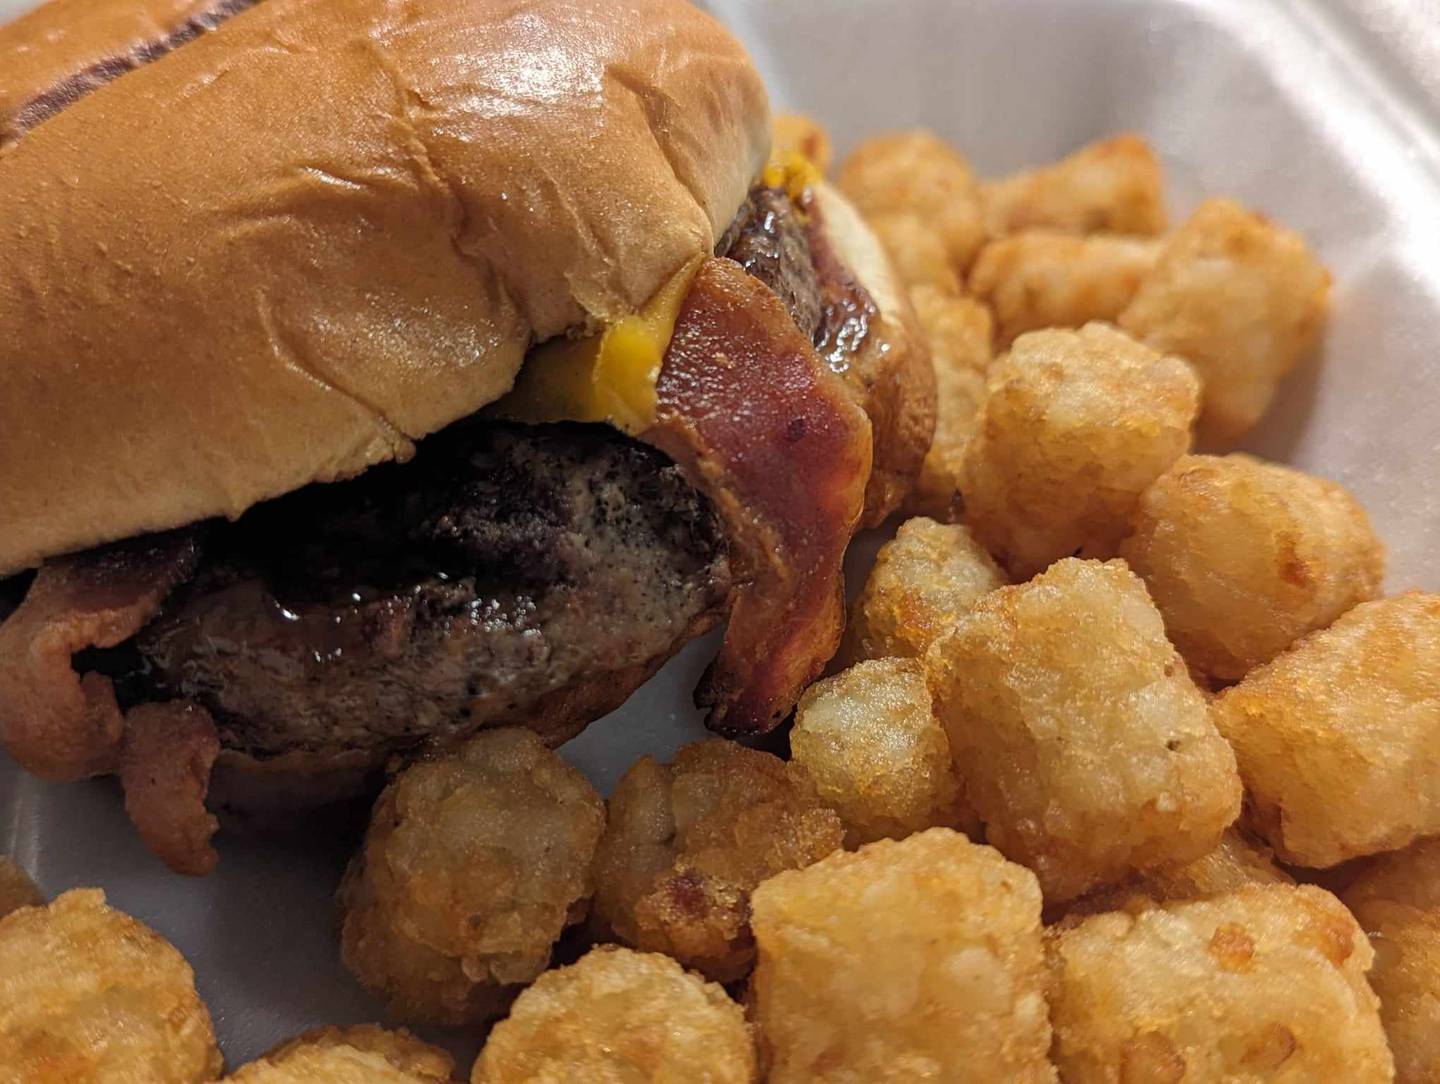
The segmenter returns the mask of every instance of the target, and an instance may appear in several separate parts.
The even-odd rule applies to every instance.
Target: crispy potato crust
[[[0,920],[0,1080],[10,1084],[199,1084],[217,1078],[223,1068],[208,1011],[196,993],[193,972],[179,952],[148,927],[106,905],[103,891],[78,889],[64,894],[49,905],[23,908]]]
[[[1294,878],[1275,863],[1273,852],[1237,829],[1226,830],[1215,848],[1193,861],[1177,866],[1158,869],[1114,887],[1085,896],[1066,911],[1067,915],[1141,909],[1155,903],[1210,898],[1253,884],[1294,884]]]
[[[386,999],[393,1014],[405,1020],[458,1024],[491,1018],[503,1011],[513,985],[533,980],[548,964],[552,947],[566,926],[583,918],[593,884],[589,865],[604,825],[604,805],[587,780],[525,729],[484,730],[453,753],[413,765],[390,784],[377,803],[364,847],[352,862],[340,890],[342,956],[359,982]]]
[[[1391,1059],[1380,1024],[1377,1002],[1364,977],[1373,952],[1355,921],[1333,896],[1313,886],[1251,886],[1210,900],[1173,903],[1137,912],[1096,915],[1072,927],[1052,929],[1046,941],[1051,975],[1050,1006],[1056,1041],[1051,1053],[1066,1082],[1278,1081],[1379,1082],[1390,1080]]]
[[[10,858],[0,854],[0,919],[18,909],[42,904],[44,899],[39,890],[22,867]]]
[[[390,1031],[373,1025],[347,1028],[324,1028],[302,1034],[235,1072],[225,1080],[234,1084],[445,1084],[452,1079],[454,1060],[445,1052],[425,1044],[404,1030]]]
[[[903,213],[922,224],[925,231],[941,240],[949,265],[958,276],[964,273],[985,239],[977,181],[963,157],[932,132],[918,130],[884,134],[864,141],[843,164],[838,185],[868,219]],[[888,243],[896,238],[882,234],[882,241]]]
[[[473,1084],[748,1084],[756,1080],[755,1049],[742,1009],[717,985],[688,972],[667,956],[609,946],[594,949],[572,966],[546,972],[517,999],[509,1016],[494,1027],[471,1078]]]
[[[931,826],[946,826],[973,833],[979,822],[964,800],[945,731],[935,717],[923,667],[917,659],[885,658],[863,662],[815,684],[801,697],[790,739],[792,759],[813,777],[821,800],[838,813],[846,829],[846,845],[852,848],[882,838],[900,839]]]
[[[850,662],[886,658],[923,658],[933,642],[950,631],[956,619],[984,595],[1008,582],[999,568],[964,526],[941,524],[922,516],[903,522],[894,538],[882,546],[862,591],[852,607],[841,655]]]
[[[1077,234],[1110,233],[1157,236],[1166,230],[1163,169],[1150,144],[1136,135],[1124,134],[1086,146],[1057,162],[1038,169],[1018,173],[981,187],[986,226],[991,237],[1004,237],[1023,230],[1043,228]]]
[[[965,447],[973,435],[979,410],[985,399],[987,374],[992,358],[992,318],[988,308],[969,298],[952,297],[935,286],[917,285],[911,291],[911,300],[928,343],[936,380],[936,421],[932,442],[906,506],[910,511],[944,521],[954,520],[959,514],[960,465]]]
[[[997,345],[1003,349],[1024,332],[1048,328],[1078,328],[1091,321],[1114,321],[1134,297],[1143,276],[1155,267],[1160,242],[1127,237],[1105,235],[1077,236],[1051,230],[1032,230],[994,241],[982,249],[968,277],[969,291],[993,310],[997,327]]]
[[[1440,838],[1421,839],[1404,849],[1379,855],[1365,862],[1356,877],[1347,884],[1342,896],[1346,903],[1356,905],[1372,899],[1393,901],[1423,910],[1440,912]]]
[[[963,278],[956,268],[944,239],[918,214],[907,211],[871,212],[866,215],[866,221],[883,246],[900,281],[907,287],[933,289],[947,297],[958,297],[963,291]]]
[[[986,826],[988,840],[1009,857],[1035,870],[1050,904],[1060,904],[1101,885],[1120,882],[1135,873],[1193,860],[1212,849],[1240,809],[1240,786],[1234,756],[1215,728],[1208,705],[1164,635],[1163,625],[1141,582],[1122,563],[1066,559],[1029,583],[997,590],[981,599],[926,656],[931,685],[967,795]]]
[[[1032,873],[949,829],[936,827],[899,842],[884,840],[769,879],[754,894],[754,923],[760,954],[753,984],[756,1017],[770,1061],[770,1084],[871,1084],[952,1080],[1022,1084],[1056,1079],[1046,1053],[1051,1039],[1045,1008],[1039,889]]]
[[[642,950],[663,952],[719,982],[742,978],[753,962],[754,944],[749,924],[750,894],[763,879],[783,870],[806,866],[842,846],[844,832],[838,814],[822,805],[807,772],[798,765],[724,740],[710,739],[683,748],[669,767],[644,756],[623,776],[609,800],[609,824],[596,856],[596,917],[604,933]]]
[[[1268,409],[1279,382],[1317,342],[1328,306],[1330,275],[1302,237],[1227,199],[1209,199],[1164,243],[1156,269],[1143,280],[1135,297],[1119,318],[1120,326],[1158,351],[1176,354],[1193,363],[1205,384],[1200,431],[1212,442],[1232,442],[1252,427]]]
[[[1028,578],[1062,557],[1078,554],[1103,558],[1113,556],[1142,492],[1188,449],[1200,386],[1190,367],[1177,358],[1160,355],[1105,324],[1090,324],[1078,331],[1054,330],[1025,334],[991,370],[988,394],[961,464],[961,489],[967,521],[977,537],[1016,578]]]
[[[1381,1002],[1381,1016],[1395,1061],[1397,1084],[1433,1084],[1440,1072],[1440,839],[1432,839],[1375,859],[1345,891],[1342,898],[1370,937],[1376,956],[1368,978]]]
[[[1274,657],[1306,633],[1324,627],[1358,603],[1375,597],[1383,577],[1384,552],[1361,506],[1341,485],[1282,466],[1235,454],[1223,457],[1186,455],[1144,492],[1136,509],[1132,534],[1120,547],[1121,554],[1144,580],[1166,620],[1168,633],[1189,662],[1208,675],[1231,681]]]
[[[1352,858],[1400,848],[1422,836],[1440,833],[1440,595],[1415,592],[1357,606],[1328,629],[1313,634],[1223,693],[1216,703],[1216,722],[1235,750],[1247,793],[1246,820],[1286,862],[1324,868]]]

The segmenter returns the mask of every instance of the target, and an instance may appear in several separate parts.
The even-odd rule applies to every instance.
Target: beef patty
[[[379,756],[433,738],[443,742],[488,724],[532,724],[557,742],[627,696],[638,681],[721,613],[730,581],[721,528],[711,509],[666,457],[604,426],[519,426],[473,418],[426,440],[410,464],[374,467],[352,482],[313,487],[256,507],[234,524],[210,529],[198,572],[136,638],[119,687],[123,702],[184,697],[206,706],[216,720],[224,746],[262,759],[293,751],[372,750]],[[565,719],[581,683],[591,715]]]

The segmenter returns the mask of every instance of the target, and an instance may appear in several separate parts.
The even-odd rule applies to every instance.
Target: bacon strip
[[[205,805],[213,765],[220,751],[220,739],[210,714],[193,702],[177,701],[139,705],[125,715],[125,732],[119,768],[128,813],[148,847],[175,872],[202,876],[212,871],[219,857],[209,843],[219,824]]]
[[[89,647],[113,647],[135,634],[157,611],[170,589],[190,575],[199,556],[195,533],[183,531],[149,536],[47,563],[38,574],[22,604],[0,628],[0,737],[16,760],[31,773],[52,781],[72,781],[116,770],[125,726],[110,680],[99,674],[78,675],[72,665],[72,654]]]
[[[679,462],[727,521],[738,586],[725,642],[696,694],[697,703],[710,708],[710,727],[731,734],[768,732],[788,715],[804,686],[816,677],[835,650],[843,627],[842,556],[861,514],[871,461],[870,424],[771,291],[732,261],[712,258],[700,268],[683,303],[658,382],[656,421],[643,437]]]

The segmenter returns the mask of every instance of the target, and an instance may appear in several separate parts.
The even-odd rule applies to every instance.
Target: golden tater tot
[[[961,492],[967,521],[978,539],[1017,580],[1030,577],[1063,556],[1113,557],[1142,492],[1187,450],[1200,387],[1190,367],[1177,358],[1161,356],[1105,324],[1090,324],[1078,331],[1054,330],[1028,333],[991,369],[988,394],[961,463]]]
[[[35,906],[44,902],[43,897],[34,883],[22,868],[10,858],[0,855],[0,918],[22,907]]]
[[[749,1084],[756,1079],[755,1050],[743,1011],[720,987],[686,971],[665,955],[608,946],[594,949],[572,966],[548,971],[518,997],[509,1016],[494,1027],[472,1075],[472,1084]]]
[[[919,130],[881,135],[865,141],[845,161],[838,180],[841,188],[867,219],[900,212],[917,217],[931,234],[940,238],[953,270],[962,275],[985,240],[978,183],[964,157],[930,131]]]
[[[819,122],[804,114],[783,112],[775,114],[772,120],[772,158],[783,160],[787,154],[798,154],[816,167],[822,174],[828,173],[833,157],[833,149],[828,132]]]
[[[871,214],[866,221],[882,245],[900,281],[910,288],[924,287],[932,288],[949,297],[957,297],[963,292],[963,279],[956,269],[944,241],[927,221],[913,212],[897,211]]]
[[[1395,1061],[1397,1084],[1433,1084],[1440,1076],[1440,839],[1430,839],[1376,859],[1350,885],[1341,897],[1370,937],[1376,956],[1368,978],[1381,1003],[1381,1016]]]
[[[1156,269],[1143,280],[1136,296],[1118,319],[1121,327],[1157,350],[1178,355],[1193,363],[1205,384],[1200,431],[1213,441],[1233,441],[1252,427],[1267,410],[1279,382],[1316,343],[1326,313],[1330,277],[1303,238],[1226,199],[1210,199],[1164,243]]]
[[[106,905],[103,891],[78,890],[65,893],[47,906],[25,907],[0,920],[0,1080],[10,1084],[196,1084],[215,1080],[223,1069],[209,1013],[196,992],[193,972],[179,952],[150,928]]]
[[[1294,879],[1276,864],[1270,850],[1234,828],[1225,831],[1216,847],[1199,858],[1179,866],[1162,868],[1122,884],[1084,897],[1069,911],[1088,914],[1123,909],[1163,902],[1208,898],[1254,884],[1294,884]]]
[[[388,1031],[375,1025],[346,1028],[324,1028],[301,1035],[235,1072],[225,1080],[234,1084],[449,1084],[455,1065],[449,1054],[422,1042],[405,1031]]]
[[[749,897],[755,886],[774,873],[810,864],[842,846],[844,832],[837,814],[822,805],[807,772],[774,756],[717,738],[684,746],[669,767],[643,756],[621,779],[611,797],[609,824],[596,857],[596,917],[607,933],[636,948],[664,953],[720,982],[734,981],[749,971],[755,952],[749,921]]]
[[[770,1064],[769,1084],[873,1084],[960,1080],[980,1084],[1024,1084],[1055,1080],[1047,1055],[1050,1039],[1045,1003],[1040,893],[1032,873],[949,829],[936,827],[899,842],[884,840],[769,879],[752,898],[759,959],[752,985],[755,1013]]]
[[[988,308],[971,299],[949,296],[937,287],[921,285],[911,289],[911,299],[928,343],[936,380],[936,422],[931,446],[907,503],[908,510],[944,521],[957,518],[960,466],[965,448],[974,433],[978,413],[986,394],[986,377],[992,357],[992,319]]]
[[[1287,862],[1321,869],[1355,857],[1401,848],[1421,836],[1440,834],[1440,595],[1413,593],[1357,606],[1328,629],[1315,633],[1226,691],[1216,700],[1216,722],[1234,749],[1247,792],[1246,821]]]
[[[1149,143],[1134,134],[1125,134],[1088,145],[1055,163],[1035,170],[1021,172],[985,185],[980,192],[989,236],[1002,237],[1025,230],[1041,228],[1079,234],[1104,232],[1155,237],[1166,230],[1163,168]]]
[[[979,823],[966,805],[950,754],[948,738],[935,716],[923,668],[917,659],[884,658],[862,662],[811,686],[801,698],[790,738],[792,760],[810,773],[822,801],[838,813],[846,829],[846,846],[853,847],[882,838],[902,838],[931,826],[947,826],[973,832]]]
[[[1046,941],[1051,972],[1050,1009],[1055,1038],[1052,1054],[1064,1080],[1075,1084],[1226,1081],[1315,1081],[1378,1084],[1390,1079],[1391,1063],[1374,996],[1364,978],[1373,952],[1353,918],[1332,895],[1313,886],[1252,886],[1209,900],[1172,903],[1135,912],[1095,915],[1075,925],[1052,928]]]
[[[994,311],[999,347],[1006,347],[1023,332],[1047,328],[1078,328],[1091,321],[1114,321],[1133,298],[1143,276],[1154,267],[1159,248],[1159,241],[1108,235],[1079,236],[1053,231],[1031,230],[989,243],[980,253],[967,279],[970,292]]]
[[[1440,912],[1440,838],[1419,839],[1406,848],[1378,855],[1363,863],[1357,875],[1346,885],[1342,897],[1349,905],[1373,899],[1402,903],[1424,910]]]
[[[903,522],[894,538],[882,546],[861,593],[851,609],[842,653],[847,661],[886,658],[923,658],[932,643],[951,629],[956,619],[987,593],[1007,583],[1000,569],[964,526],[941,524],[921,516]]]
[[[1122,563],[1065,559],[1031,582],[990,592],[957,620],[955,630],[932,647],[926,659],[938,713],[947,731],[968,798],[985,824],[989,843],[1036,872],[1049,904],[1063,903],[1103,884],[1118,883],[1134,873],[1194,860],[1212,849],[1239,811],[1241,794],[1234,756],[1210,718],[1209,706],[1164,635],[1163,623],[1140,582]]]
[[[1306,633],[1324,627],[1358,603],[1375,597],[1383,577],[1383,551],[1362,508],[1342,486],[1293,469],[1234,453],[1228,456],[1185,456],[1142,494],[1134,518],[1133,533],[1121,544],[1120,553],[1141,576],[1165,618],[1169,636],[1192,665],[1207,675],[1232,681],[1277,655]]]
[[[342,957],[360,983],[386,999],[393,1014],[407,1020],[455,1024],[486,1019],[502,1012],[514,984],[529,982],[548,965],[552,946],[567,925],[583,919],[593,883],[589,865],[604,826],[604,806],[591,784],[526,729],[484,730],[452,753],[413,765],[392,782],[378,800],[364,846],[352,862],[340,890]]]

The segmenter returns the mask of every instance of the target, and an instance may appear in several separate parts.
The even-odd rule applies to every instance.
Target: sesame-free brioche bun
[[[46,557],[217,516],[235,517],[258,501],[411,454],[415,440],[475,411],[508,390],[531,343],[634,312],[685,263],[711,249],[766,159],[770,129],[764,87],[739,44],[685,0],[410,0],[267,0],[193,41],[96,89],[0,150],[0,576],[34,565]]]

